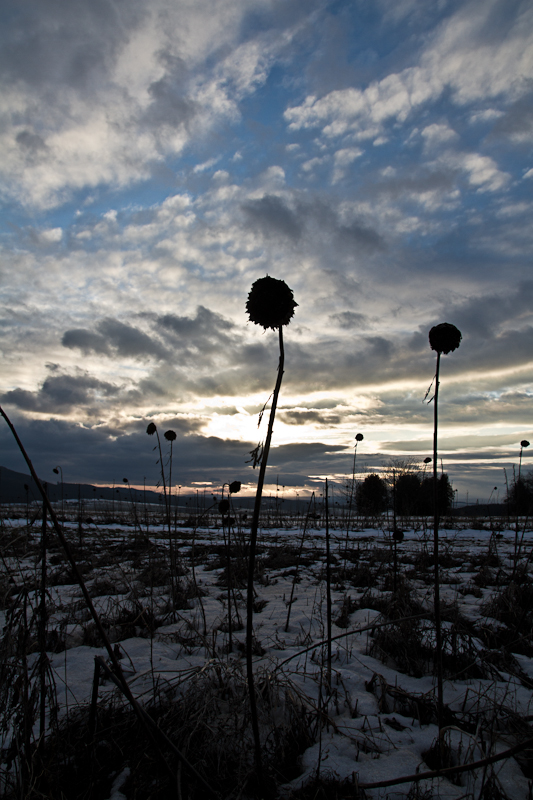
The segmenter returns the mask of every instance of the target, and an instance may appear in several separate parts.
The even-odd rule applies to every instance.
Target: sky
[[[147,423],[155,421],[168,457],[164,431],[174,430],[173,481],[183,487],[213,489],[236,479],[250,492],[258,481],[249,454],[265,437],[268,412],[258,419],[274,388],[279,354],[277,333],[249,322],[244,305],[253,282],[267,274],[288,283],[299,306],[284,332],[285,368],[267,476],[267,489],[291,496],[322,490],[326,476],[338,492],[352,474],[355,434],[362,433],[355,466],[360,477],[400,460],[422,460],[432,453],[433,404],[429,402],[436,361],[427,339],[431,327],[444,321],[456,325],[464,336],[458,350],[441,358],[439,455],[461,502],[501,498],[519,463],[521,439],[533,439],[533,275],[531,271],[533,190],[533,6],[529,0],[155,0],[4,0],[0,14],[0,203],[0,403],[14,424],[41,478],[54,481],[53,468],[60,466],[65,482],[156,484],[159,476],[155,438],[146,436]],[[27,472],[6,424],[0,427],[0,465]],[[522,470],[529,469],[533,446],[523,451]]]

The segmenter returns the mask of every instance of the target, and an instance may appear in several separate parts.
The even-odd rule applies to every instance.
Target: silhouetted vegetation
[[[533,513],[533,473],[530,472],[515,479],[509,487],[509,489],[506,502],[507,502],[510,513],[521,515],[529,515]]]
[[[367,515],[376,515],[385,511],[388,503],[388,493],[385,481],[378,474],[370,474],[357,486],[356,493],[356,501],[359,514]]]

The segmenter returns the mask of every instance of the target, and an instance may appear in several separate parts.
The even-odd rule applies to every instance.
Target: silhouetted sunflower
[[[453,324],[447,323],[442,323],[430,329],[429,336],[429,342],[432,350],[442,354],[447,354],[455,350],[459,347],[462,337],[462,333]]]
[[[268,275],[254,282],[248,296],[246,307],[250,320],[266,329],[270,328],[275,329],[288,324],[294,313],[294,309],[298,304],[294,301],[293,292],[283,280],[274,279]]]

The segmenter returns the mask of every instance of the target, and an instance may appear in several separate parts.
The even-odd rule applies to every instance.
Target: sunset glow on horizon
[[[285,368],[267,477],[270,492],[278,482],[293,494],[318,486],[323,475],[339,486],[351,477],[355,434],[365,435],[357,451],[358,475],[383,470],[394,458],[423,460],[432,450],[432,385],[436,358],[428,343],[429,328],[446,320],[463,332],[461,347],[441,359],[440,455],[459,497],[486,500],[519,463],[521,440],[533,437],[532,137],[533,7],[525,0],[447,0],[443,3],[329,0],[183,0],[68,2],[7,0],[2,9],[2,202],[0,217],[2,332],[0,402],[15,423],[41,478],[52,480],[51,469],[61,463],[65,482],[157,484],[159,466],[145,427],[153,420],[160,431],[175,430],[174,473],[177,485],[217,487],[238,478],[250,493],[258,477],[248,462],[250,452],[264,437],[278,362],[277,333],[250,324],[244,308],[252,283],[266,274],[287,282],[298,305],[285,333]],[[1,465],[23,472],[26,468],[5,425],[0,431]],[[533,448],[522,453],[522,469],[529,470]]]

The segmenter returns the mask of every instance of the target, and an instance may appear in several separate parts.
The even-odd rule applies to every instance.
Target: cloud
[[[62,342],[63,346],[73,349],[79,349],[85,354],[93,352],[100,354],[110,355],[111,351],[108,342],[104,336],[95,332],[84,329],[73,329],[65,332],[62,338]]]
[[[242,208],[251,225],[255,228],[260,230],[268,236],[283,235],[295,241],[301,237],[302,227],[296,215],[284,202],[280,197],[273,195],[266,195],[256,200],[250,200],[243,204]]]
[[[162,77],[152,82],[148,87],[148,91],[151,101],[144,111],[144,119],[140,120],[150,129],[159,126],[187,126],[199,109],[193,99],[187,95],[186,81],[187,73],[187,68],[183,59],[170,53],[160,53],[159,58],[164,70]]]
[[[531,140],[533,132],[533,114],[532,105],[533,97],[531,91],[529,94],[521,98],[514,103],[504,112],[500,114],[491,131],[491,137],[503,136],[508,137],[515,143],[527,145]]]
[[[121,322],[115,319],[107,318],[98,322],[96,332],[83,329],[74,329],[65,332],[62,338],[62,345],[71,349],[76,348],[85,353],[93,352],[114,357],[142,359],[154,357],[159,360],[168,358],[168,351],[157,341],[139,329]]]
[[[358,148],[343,148],[335,152],[333,160],[334,160],[334,171],[332,177],[332,183],[336,183],[343,178],[350,164],[362,155],[363,151]]]
[[[332,317],[340,326],[342,328],[350,330],[355,329],[363,329],[368,323],[368,319],[365,314],[347,311],[332,315]]]
[[[532,240],[528,187],[530,122],[532,9],[523,0],[428,4],[421,0],[379,1],[369,17],[358,3],[203,0],[197,3],[96,1],[94,5],[28,0],[21,10],[8,0],[12,12],[3,31],[0,137],[4,225],[0,230],[2,302],[2,393],[24,424],[33,416],[66,434],[82,454],[80,425],[92,430],[90,442],[109,458],[114,438],[134,469],[133,441],[149,417],[164,425],[178,415],[183,474],[194,459],[194,477],[204,481],[216,462],[216,477],[228,476],[255,444],[257,414],[272,392],[278,361],[278,338],[247,322],[244,301],[253,282],[267,273],[288,281],[299,305],[285,336],[286,363],[273,464],[284,474],[283,457],[294,457],[287,480],[349,471],[354,430],[363,430],[370,464],[390,456],[396,442],[427,439],[432,410],[422,402],[436,365],[426,337],[431,326],[447,319],[464,331],[461,348],[443,361],[442,423],[461,460],[460,440],[484,424],[527,435],[527,406],[533,384],[531,290],[528,274]],[[62,443],[47,439],[59,464]]]
[[[383,237],[374,229],[354,221],[350,224],[345,226],[340,226],[338,230],[341,239],[350,246],[356,245],[364,250],[374,251],[387,249]]]
[[[289,425],[302,425],[311,424],[320,427],[330,427],[341,422],[342,418],[339,414],[330,412],[310,409],[292,409],[288,411],[280,411],[279,418],[285,423]]]
[[[290,43],[290,27],[276,36],[268,34],[237,42],[241,23],[250,6],[237,0],[195,5],[156,0],[148,7],[135,0],[127,5],[100,0],[76,9],[67,3],[47,0],[40,4],[33,1],[11,15],[10,36],[3,46],[0,65],[4,80],[3,176],[7,193],[18,202],[40,208],[54,208],[78,190],[109,185],[122,188],[149,178],[169,154],[178,155],[189,142],[208,133],[219,121],[237,118],[239,100],[265,81],[276,54]]]
[[[449,87],[453,102],[462,104],[491,99],[506,94],[509,101],[518,100],[529,88],[529,77],[533,70],[533,60],[529,40],[533,26],[533,14],[527,2],[515,2],[516,14],[509,14],[505,0],[490,0],[484,3],[471,0],[443,21],[430,38],[415,64],[370,83],[364,90],[352,87],[332,91],[322,97],[308,95],[303,103],[285,110],[285,118],[291,131],[320,127],[326,139],[349,136],[353,141],[360,142],[381,136],[391,122],[402,124],[420,107],[437,101]]]
[[[121,387],[99,379],[79,369],[75,375],[52,375],[45,379],[40,388],[35,392],[19,389],[12,390],[4,394],[2,399],[5,403],[13,405],[24,411],[29,411],[65,414],[84,407],[102,405],[115,398],[121,393]]]

